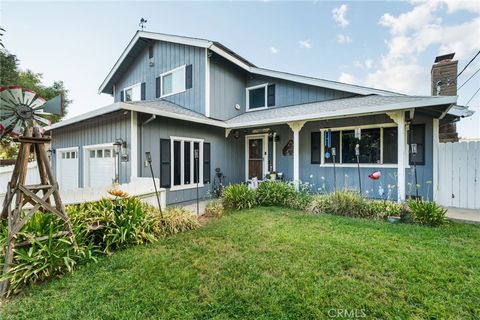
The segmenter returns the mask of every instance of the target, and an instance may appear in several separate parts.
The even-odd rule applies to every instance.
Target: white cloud
[[[344,72],[342,72],[338,80],[341,82],[345,83],[354,84],[357,82],[356,78],[351,74]]]
[[[419,61],[423,53],[430,48],[436,48],[438,54],[456,52],[456,58],[460,60],[467,59],[480,49],[480,16],[459,24],[444,24],[439,14],[446,9],[447,13],[459,10],[466,10],[474,12],[479,9],[471,5],[461,4],[456,1],[442,1],[414,2],[411,10],[396,16],[386,13],[379,19],[379,24],[388,28],[391,35],[390,39],[385,40],[388,50],[386,54],[382,56],[378,64],[378,68],[367,74],[364,81],[366,85],[407,93],[420,94],[430,94],[430,65],[424,66]],[[357,67],[367,67],[362,63],[357,63]],[[432,62],[434,57],[429,57]]]
[[[337,42],[341,44],[351,43],[352,41],[352,39],[347,35],[342,34],[338,34],[337,37]]]
[[[310,39],[308,39],[304,40],[298,41],[298,43],[300,47],[301,48],[306,49],[310,49],[313,45]]]
[[[332,12],[332,17],[335,22],[340,26],[343,28],[347,27],[349,25],[349,21],[346,19],[346,15],[348,8],[346,4],[342,4],[341,6],[333,9]]]
[[[358,60],[354,62],[354,66],[360,69],[364,70],[368,70],[372,69],[373,65],[374,65],[374,61],[371,59],[367,59],[363,62]]]
[[[270,52],[273,54],[278,54],[279,51],[276,47],[272,46],[270,47],[269,48]]]

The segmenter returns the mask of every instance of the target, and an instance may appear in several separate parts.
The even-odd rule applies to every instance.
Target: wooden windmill
[[[45,116],[54,114],[59,115],[63,114],[63,97],[60,95],[47,102],[42,98],[37,96],[35,92],[16,86],[10,87],[0,87],[0,141],[8,134],[17,138],[20,144],[18,155],[10,181],[7,186],[7,190],[0,214],[0,219],[8,219],[8,234],[5,253],[4,274],[8,271],[12,262],[17,235],[20,230],[36,212],[55,215],[64,222],[66,230],[53,236],[69,235],[75,248],[76,244],[70,221],[66,214],[60,197],[58,185],[50,167],[44,143],[50,142],[50,138],[43,136],[43,127],[51,124]],[[26,180],[28,160],[32,152],[36,158],[39,172],[40,184],[32,185],[25,185]],[[0,284],[0,294],[4,294],[9,283],[5,281]]]

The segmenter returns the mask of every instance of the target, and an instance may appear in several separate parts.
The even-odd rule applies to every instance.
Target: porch
[[[262,125],[242,126],[226,130],[226,136],[230,139],[244,139],[244,148],[245,182],[253,179],[264,180],[269,173],[273,172],[287,181],[293,181],[297,188],[302,184],[314,192],[331,192],[337,189],[353,189],[358,190],[367,197],[403,201],[410,196],[427,198],[431,200],[435,198],[436,182],[434,178],[438,165],[434,156],[434,149],[438,144],[438,115],[426,109],[407,109],[379,112],[379,107],[375,113],[327,117],[305,116],[303,120],[290,117],[294,121],[283,121],[279,123],[274,118]],[[409,155],[409,139],[416,146],[416,153]],[[380,179],[372,179],[368,176],[377,171],[381,173]],[[359,149],[358,165],[355,148],[358,143]],[[335,149],[335,161],[332,153]],[[256,114],[263,111],[250,112]]]

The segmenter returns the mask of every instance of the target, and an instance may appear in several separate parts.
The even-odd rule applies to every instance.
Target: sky
[[[417,95],[430,95],[430,69],[436,55],[455,52],[460,71],[480,49],[480,2],[444,0],[422,2],[416,1],[374,2],[352,1],[335,2],[327,1],[289,2],[266,1],[236,2],[153,2],[72,1],[38,2],[4,1],[0,2],[0,24],[6,31],[3,41],[7,50],[16,55],[20,61],[20,68],[42,73],[47,84],[63,79],[73,102],[69,108],[69,118],[112,103],[113,97],[98,93],[98,88],[139,27],[140,17],[147,18],[146,30],[150,31],[196,37],[219,41],[248,60],[261,67]],[[459,136],[469,138],[480,138],[480,92],[467,104],[477,113],[472,117],[461,120],[458,126]],[[480,71],[459,90],[459,105],[465,105],[480,87]],[[480,68],[480,54],[458,79],[459,87]]]

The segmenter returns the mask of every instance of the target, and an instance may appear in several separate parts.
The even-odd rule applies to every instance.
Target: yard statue
[[[380,171],[376,171],[367,176],[371,179],[373,180],[377,180],[381,177],[381,173]]]
[[[34,92],[30,90],[24,90],[16,85],[9,87],[0,87],[0,140],[4,138],[7,134],[17,138],[20,143],[18,155],[10,181],[7,186],[7,190],[0,215],[0,219],[8,219],[8,234],[6,244],[3,274],[7,273],[13,260],[14,251],[16,244],[16,236],[21,229],[36,212],[49,213],[55,215],[64,222],[66,230],[52,235],[54,237],[69,235],[75,248],[76,245],[69,219],[65,213],[58,189],[58,185],[51,169],[44,144],[50,141],[50,137],[43,137],[43,126],[51,124],[46,116],[53,115],[61,115],[63,111],[63,97],[60,95],[48,101],[40,97]],[[35,155],[41,183],[36,185],[26,185],[27,164],[32,151]],[[8,285],[8,279],[0,283],[0,294],[4,294]],[[29,241],[40,241],[45,237],[41,237]]]

